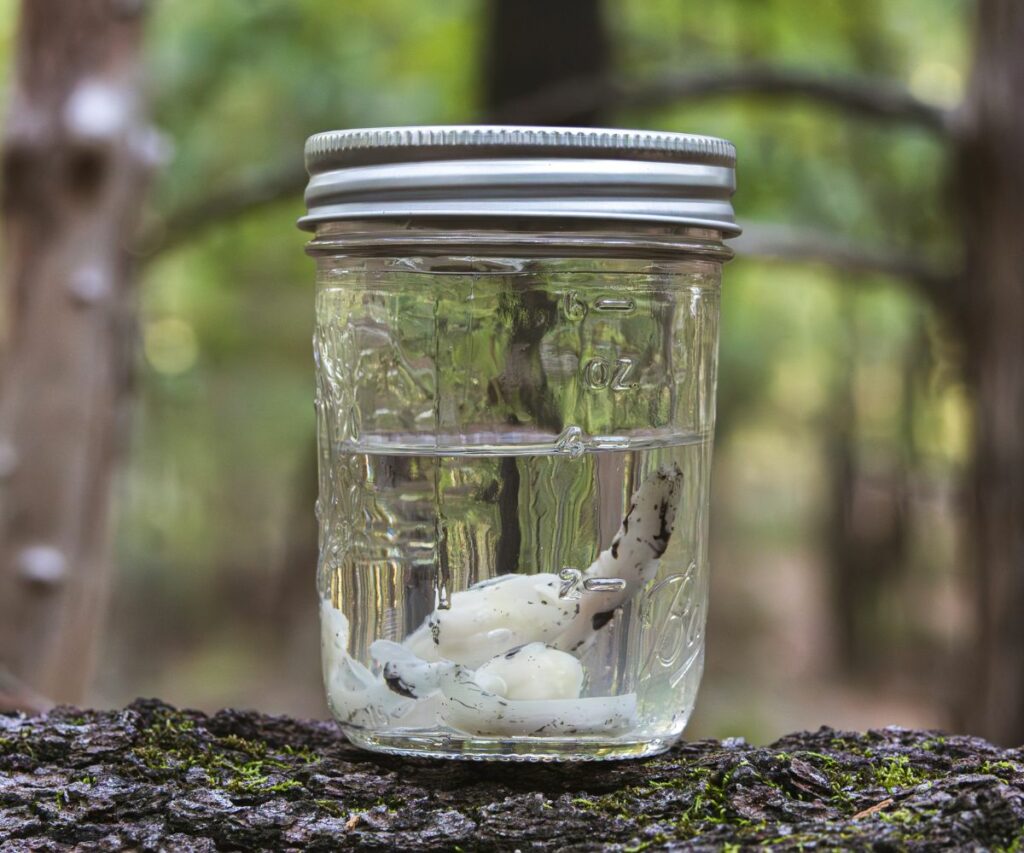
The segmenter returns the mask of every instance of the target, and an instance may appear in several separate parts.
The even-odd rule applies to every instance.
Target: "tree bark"
[[[978,3],[974,66],[967,101],[963,111],[958,164],[958,189],[962,201],[969,289],[965,292],[963,317],[969,374],[976,394],[975,418],[971,560],[978,577],[977,626],[979,641],[976,671],[981,680],[969,700],[968,715],[976,729],[999,742],[1024,743],[1024,238],[1024,5],[1017,0],[982,0]]]
[[[737,739],[684,743],[655,760],[551,765],[410,760],[362,752],[341,739],[334,724],[227,711],[212,716],[178,711],[154,701],[139,701],[123,711],[93,712],[62,708],[43,718],[0,717],[0,846],[5,850],[370,850],[532,850],[569,851],[667,849],[878,850],[1018,849],[1024,837],[1024,771],[1021,750],[1002,750],[979,739],[892,728],[860,734],[828,729],[793,734],[762,748]]]
[[[160,137],[144,122],[139,60],[144,4],[133,0],[23,0],[12,97],[1,156],[4,277],[10,322],[0,396],[0,665],[37,691],[60,700],[79,699],[88,682],[110,571],[109,512],[112,472],[124,425],[124,402],[129,381],[133,332],[133,261],[130,245],[147,175],[160,154]]]

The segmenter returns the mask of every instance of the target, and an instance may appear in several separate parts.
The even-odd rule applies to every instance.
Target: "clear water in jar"
[[[720,265],[700,258],[653,262],[642,258],[319,257],[315,345],[320,466],[320,598],[325,682],[332,711],[353,742],[373,749],[451,757],[530,759],[597,759],[651,754],[665,749],[682,731],[692,708],[701,671],[707,588],[707,481],[713,425]]]
[[[702,668],[707,576],[705,545],[710,439],[707,434],[662,436],[635,447],[594,447],[569,434],[547,445],[493,448],[425,449],[390,437],[386,446],[365,435],[360,442],[331,448],[329,500],[321,499],[322,551],[319,571],[324,674],[331,710],[354,742],[381,750],[450,756],[544,759],[622,757],[660,752],[679,736],[691,713]]]

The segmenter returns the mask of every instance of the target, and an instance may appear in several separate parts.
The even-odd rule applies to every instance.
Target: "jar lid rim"
[[[735,146],[727,140],[711,136],[666,131],[600,128],[496,125],[425,125],[333,130],[317,133],[308,138],[305,145],[305,166],[311,175],[332,168],[380,163],[421,161],[425,159],[458,159],[486,152],[490,156],[593,157],[647,161],[666,161],[708,164],[734,167],[736,162]]]

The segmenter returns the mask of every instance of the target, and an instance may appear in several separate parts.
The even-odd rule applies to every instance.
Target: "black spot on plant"
[[[402,696],[409,698],[418,698],[412,690],[400,677],[393,673],[389,673],[385,670],[384,677],[385,681],[390,690]]]

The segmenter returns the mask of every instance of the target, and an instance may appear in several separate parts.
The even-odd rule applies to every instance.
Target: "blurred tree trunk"
[[[604,76],[609,72],[610,49],[600,3],[595,0],[494,0],[490,6],[483,55],[484,91],[481,111],[485,116],[501,112],[503,121],[517,123],[515,105],[534,95],[573,80]],[[316,453],[310,452],[308,465],[300,475],[301,516],[309,520],[292,527],[296,531],[286,551],[281,590],[287,620],[306,611],[308,604],[306,576],[316,562],[316,532],[312,520],[310,490],[315,489]],[[520,482],[514,457],[502,459],[502,490],[498,497],[502,536],[498,546],[497,574],[516,570],[520,547],[517,511]],[[569,105],[563,114],[549,116],[545,124],[569,126],[588,126],[600,120],[601,108],[592,106],[577,109]],[[529,347],[540,344],[535,330],[523,329],[521,343]],[[531,310],[543,311],[545,306],[534,304]],[[544,298],[535,294],[528,297],[535,300]],[[298,583],[289,579],[298,575]]]
[[[134,0],[23,0],[11,99],[2,151],[3,258],[9,328],[0,395],[0,667],[53,700],[78,701],[88,685],[110,572],[109,507],[114,460],[124,433],[124,402],[129,383],[133,326],[133,260],[128,248],[139,215],[146,178],[159,153],[159,136],[144,122],[139,63],[145,3]]]
[[[893,658],[879,652],[889,633],[880,604],[905,573],[910,530],[908,507],[908,465],[912,394],[904,393],[899,414],[900,428],[891,445],[895,462],[881,477],[872,467],[858,433],[861,420],[855,390],[858,359],[866,351],[859,327],[859,281],[849,281],[841,295],[840,318],[846,329],[839,342],[837,376],[829,411],[823,423],[830,494],[828,513],[824,513],[826,554],[830,570],[830,587],[838,663],[849,674],[880,673]],[[869,128],[858,125],[849,127],[843,142],[843,156],[853,168],[857,181],[875,202],[874,209],[885,224],[906,226],[905,205],[896,185],[877,169],[877,151],[865,138]],[[884,17],[878,0],[864,0],[844,23],[844,30],[859,67],[890,76],[898,74],[898,52],[882,22]]]
[[[867,464],[858,434],[859,414],[855,392],[856,356],[864,350],[858,334],[857,294],[849,289],[841,294],[842,316],[847,328],[839,359],[838,377],[824,428],[830,492],[829,511],[826,516],[825,546],[831,570],[830,586],[838,663],[848,673],[861,675],[883,669],[888,658],[878,650],[888,626],[881,624],[883,596],[904,574],[909,539],[907,467],[905,463],[907,421],[911,418],[910,395],[905,392],[901,401],[898,460],[882,477]],[[909,384],[908,369],[904,366],[904,382]]]
[[[491,6],[484,60],[485,93],[483,109],[487,115],[501,114],[505,123],[523,123],[514,105],[528,102],[529,98],[581,79],[603,79],[610,72],[610,49],[599,0],[495,0]],[[516,457],[505,456],[500,461],[501,488],[497,500],[500,519],[496,574],[516,572],[520,565],[521,536],[518,513],[521,485]],[[535,361],[546,324],[529,323],[513,330],[510,351],[521,353],[525,362]],[[586,126],[600,122],[601,108],[595,105],[580,107],[568,102],[562,114],[550,116],[547,125]],[[555,301],[538,289],[522,293],[521,301],[530,318],[559,310]],[[540,400],[534,407],[539,422],[561,422],[560,412],[548,412]],[[521,365],[511,360],[505,373],[515,372]]]
[[[971,728],[997,741],[1016,744],[1024,743],[1024,4],[1018,0],[979,0],[972,78],[960,128],[958,188],[963,207],[969,289],[964,291],[961,315],[965,330],[969,373],[976,393],[973,485],[972,560],[978,574],[978,688],[969,700],[968,712]]]
[[[514,115],[515,105],[541,93],[551,91],[577,80],[605,79],[610,73],[610,53],[609,40],[599,0],[493,0],[485,39],[484,70],[484,111],[487,115],[501,113],[509,123],[523,122],[523,117]],[[567,126],[589,126],[600,122],[603,107],[592,103],[584,106],[565,104],[560,114],[547,116],[545,124]]]

